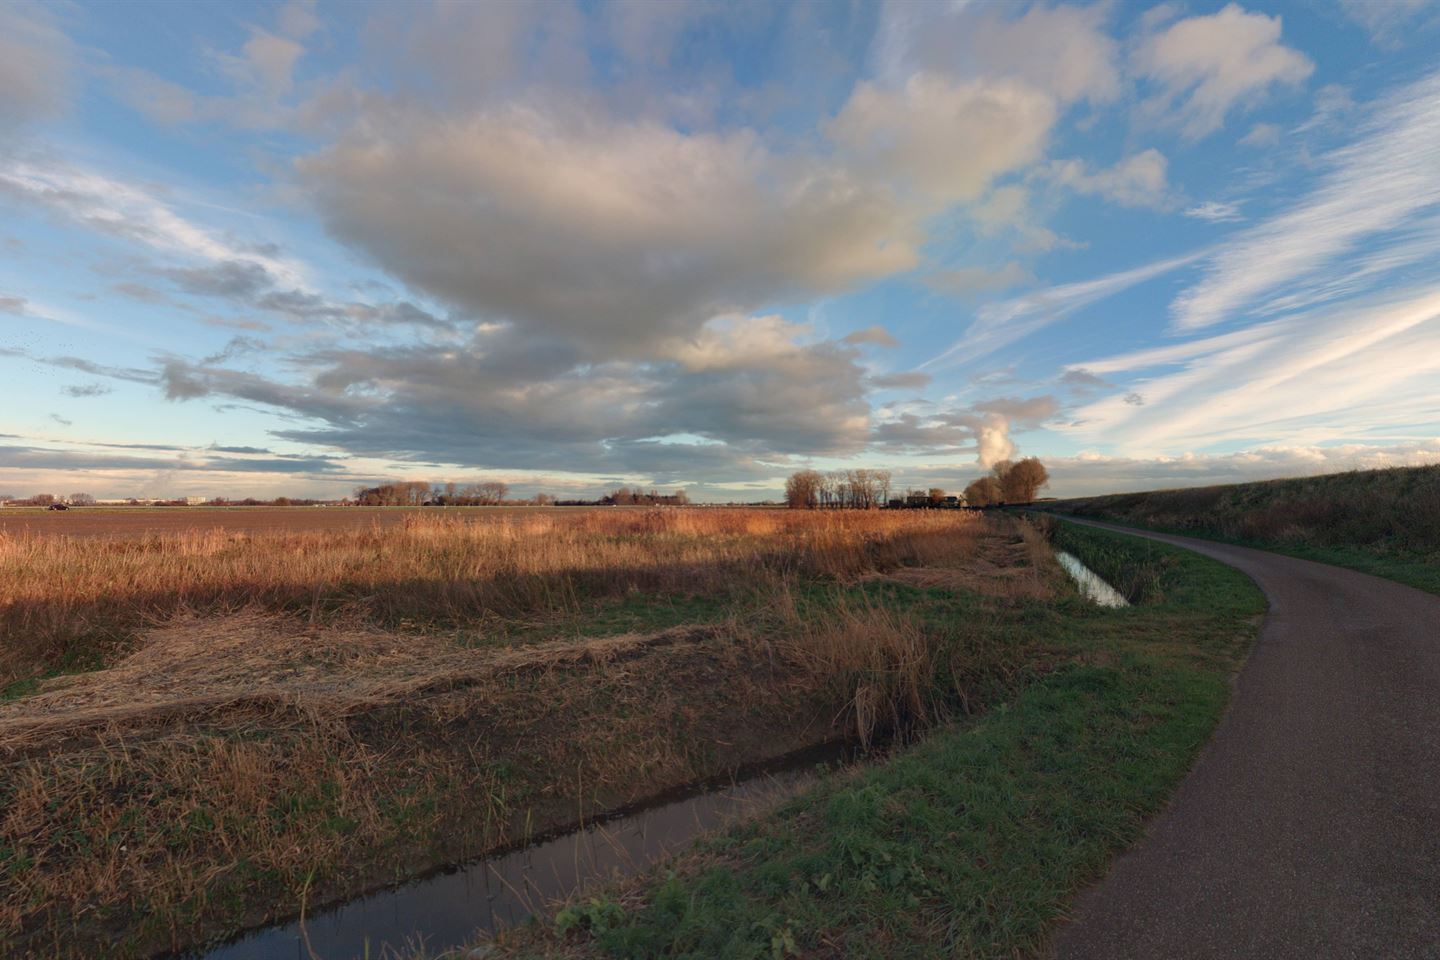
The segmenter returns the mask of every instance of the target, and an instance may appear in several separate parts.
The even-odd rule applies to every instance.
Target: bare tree
[[[1002,502],[1002,493],[1000,481],[992,476],[984,476],[973,481],[965,488],[964,495],[967,506],[980,507],[993,505]]]
[[[945,495],[945,491],[941,488],[929,488],[927,496],[928,502],[933,506],[938,506],[944,501]]]
[[[479,484],[481,503],[488,505],[497,505],[503,503],[509,492],[508,484],[500,481],[487,481]]]
[[[1003,474],[998,475],[1002,489],[1002,496],[1006,503],[1028,503],[1033,501],[1041,488],[1048,484],[1049,476],[1048,471],[1038,458],[1030,457],[1019,461],[1010,466]]]
[[[787,506],[792,509],[814,509],[820,504],[821,494],[826,479],[816,470],[807,469],[796,472],[787,479],[785,487],[785,497]]]
[[[81,492],[71,494],[68,499],[71,504],[78,505],[93,505],[95,502],[95,497],[88,493]]]

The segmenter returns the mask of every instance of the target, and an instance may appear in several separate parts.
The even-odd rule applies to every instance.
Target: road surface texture
[[[1271,604],[1255,649],[1237,679],[1229,709],[1172,802],[1132,850],[1117,858],[1108,877],[1079,897],[1071,922],[1059,929],[1053,949],[1061,960],[1179,960],[1183,958],[1365,958],[1440,958],[1440,597],[1377,577],[1261,551],[1169,535],[1139,534],[1221,560],[1253,577]]]

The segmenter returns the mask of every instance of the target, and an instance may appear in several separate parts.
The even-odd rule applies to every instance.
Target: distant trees
[[[686,490],[681,489],[672,494],[663,494],[654,489],[647,492],[638,489],[632,490],[627,487],[621,487],[605,497],[601,498],[600,503],[610,505],[637,506],[684,506],[690,503]]]
[[[819,505],[821,491],[827,481],[822,474],[812,468],[795,472],[787,479],[785,487],[785,501],[788,508],[795,509],[814,509]]]
[[[419,481],[399,481],[368,488],[364,487],[357,488],[354,494],[355,503],[364,506],[422,506],[430,496],[430,484]]]
[[[69,496],[69,502],[74,505],[93,505],[96,499],[92,494],[80,492],[82,493],[74,493]]]
[[[867,469],[851,469],[825,475],[813,470],[803,470],[791,475],[786,484],[786,505],[800,510],[818,507],[830,509],[873,509],[884,505],[888,499],[891,485],[890,471]]]
[[[994,476],[984,476],[973,481],[966,487],[963,494],[967,506],[974,507],[984,507],[1000,503],[1002,499],[1001,484]]]
[[[33,505],[38,506],[48,506],[56,502],[57,499],[55,495],[46,493],[40,493],[31,497],[29,502]]]
[[[1035,500],[1041,488],[1048,484],[1049,476],[1048,471],[1038,458],[1029,457],[1012,464],[1003,461],[995,467],[996,478],[1000,481],[1004,501],[1008,503],[1028,503]]]
[[[966,487],[965,498],[969,506],[980,507],[1004,503],[1028,503],[1034,501],[1040,489],[1048,484],[1049,476],[1047,469],[1038,458],[1030,457],[1017,462],[1001,461],[993,465],[991,475],[979,478]]]

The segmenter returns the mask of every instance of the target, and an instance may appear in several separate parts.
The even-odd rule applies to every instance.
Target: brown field
[[[1048,662],[1010,626],[1014,610],[1049,599],[1064,583],[1042,538],[1015,520],[964,513],[804,512],[735,509],[398,511],[278,509],[235,512],[176,510],[178,532],[94,536],[109,523],[146,523],[163,511],[43,516],[47,529],[0,532],[0,664],[10,681],[0,699],[0,955],[145,956],[298,910],[301,900],[325,902],[757,760],[842,736],[907,735],[981,706]],[[271,525],[268,529],[215,528],[210,515]],[[295,529],[313,517],[339,528]],[[72,520],[85,535],[55,536]]]
[[[468,508],[341,507],[196,507],[81,507],[52,512],[42,508],[7,508],[0,511],[0,534],[16,535],[126,538],[219,530],[236,533],[298,532],[320,532],[392,527],[402,524],[407,516],[439,514],[456,515],[480,522],[505,513],[533,513],[556,510],[568,513],[600,508],[472,507]]]

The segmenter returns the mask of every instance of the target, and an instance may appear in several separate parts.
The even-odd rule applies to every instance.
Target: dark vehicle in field
[[[51,511],[64,511],[69,509],[69,505],[62,503],[52,503],[46,508]]]

